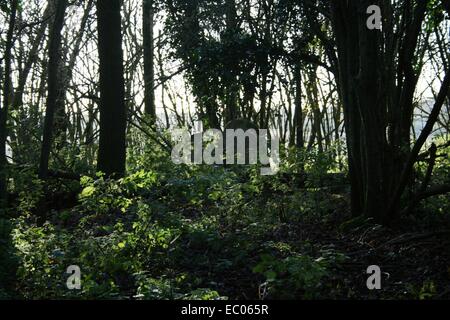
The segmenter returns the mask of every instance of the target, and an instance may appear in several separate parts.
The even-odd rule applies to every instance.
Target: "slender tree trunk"
[[[239,64],[236,58],[231,55],[229,57],[225,57],[224,70],[223,70],[225,85],[225,104],[226,108],[225,113],[225,125],[229,122],[236,119],[238,116],[238,88],[236,74]],[[226,16],[226,32],[224,38],[225,43],[230,46],[233,42],[238,31],[237,18],[236,5],[235,0],[226,0],[225,2],[226,10],[225,8]]]
[[[56,147],[59,148],[63,147],[67,140],[66,133],[69,127],[69,120],[65,109],[66,95],[68,87],[72,79],[76,61],[79,55],[84,33],[85,33],[89,15],[93,6],[93,0],[88,0],[83,15],[81,19],[78,33],[76,34],[72,52],[70,53],[67,64],[59,63],[59,72],[60,94],[58,95],[57,112],[55,118],[55,122],[54,129],[55,133],[59,138]]]
[[[154,0],[143,0],[143,50],[144,58],[143,56],[144,64],[144,87],[145,95],[144,99],[145,107],[145,113],[151,117],[153,123],[156,119],[155,95],[154,90],[154,30],[153,32],[154,24]]]
[[[164,81],[161,86],[161,104],[163,109],[165,122],[166,124],[166,129],[169,129],[170,125],[170,122],[166,103],[165,102],[166,83]],[[158,65],[160,77],[163,79],[165,78],[164,66],[163,63],[162,44],[160,41],[157,47]],[[163,38],[162,37],[162,33],[160,29],[159,34],[159,39]]]
[[[125,174],[126,156],[126,113],[125,100],[123,55],[122,44],[121,19],[121,0],[97,0],[97,7],[98,35],[98,47],[100,62],[100,137],[97,168],[108,176],[122,176]]]
[[[28,111],[23,107],[23,98],[25,86],[28,80],[30,73],[38,58],[40,48],[45,37],[45,32],[47,28],[48,24],[47,20],[50,14],[50,7],[48,4],[43,15],[44,22],[41,23],[35,37],[32,42],[32,45],[22,69],[18,76],[18,83],[14,93],[14,97],[11,108],[12,110],[17,112],[17,118],[15,119],[15,130],[11,132],[10,137],[12,153],[14,161],[18,163],[26,163],[28,155],[22,151],[24,146],[28,146],[31,142],[29,132],[23,129],[23,127],[27,127],[26,123],[30,121],[31,113],[31,105]]]
[[[8,220],[7,211],[8,204],[7,189],[7,174],[6,169],[7,161],[5,152],[7,131],[6,126],[9,104],[8,92],[10,89],[5,81],[3,88],[3,97],[6,98],[4,107],[0,109],[0,134],[1,138],[0,167],[0,249],[0,289],[4,292],[13,292],[13,285],[17,270],[17,266],[11,258],[14,253],[12,249],[14,248],[11,237],[11,225]],[[6,66],[11,65],[11,52],[13,41],[13,32],[16,19],[17,1],[11,5],[13,5],[10,17],[9,27],[6,44],[6,48],[4,57]],[[2,65],[0,65],[0,75],[1,83],[8,79],[9,73],[5,73],[5,78],[3,78],[3,72]],[[0,94],[0,107],[2,101]],[[7,69],[11,69],[9,66]]]
[[[11,103],[10,95],[12,90],[11,85],[11,66],[14,30],[15,28],[18,5],[18,0],[14,0],[11,2],[9,23],[5,46],[4,61],[3,97],[3,107],[0,111],[0,208],[5,208],[7,203],[7,176],[6,169],[7,163],[6,150],[7,134],[8,136],[7,127],[7,121],[10,103]]]
[[[64,23],[64,17],[68,2],[67,0],[60,0],[55,3],[55,14],[52,29],[51,27],[50,36],[48,68],[48,92],[45,117],[39,170],[39,177],[44,180],[48,174],[49,158],[52,146],[53,138],[53,129],[55,116],[58,111],[58,103],[61,98],[61,85],[59,75],[61,59],[61,33]]]
[[[311,135],[310,140],[308,144],[308,149],[309,151],[314,145],[315,140],[317,143],[319,153],[323,153],[323,144],[321,124],[322,122],[322,115],[319,104],[319,95],[317,79],[317,66],[311,66],[308,71],[308,75],[307,94],[310,106],[311,106],[313,115],[312,118]]]
[[[300,151],[304,148],[303,125],[303,121],[302,98],[302,85],[301,70],[300,63],[297,63],[294,69],[295,93],[295,100],[294,107],[295,105],[294,118],[294,124],[295,132],[291,133],[295,136],[295,145]]]
[[[18,83],[16,91],[14,97],[13,109],[16,110],[23,104],[23,96],[25,85],[27,81],[30,72],[32,68],[38,57],[38,51],[44,38],[46,29],[48,25],[47,21],[41,23],[41,25],[38,30],[32,46],[29,52],[28,57],[24,65],[24,67],[18,78]],[[49,6],[46,7],[43,17],[45,21],[47,18],[50,12]]]

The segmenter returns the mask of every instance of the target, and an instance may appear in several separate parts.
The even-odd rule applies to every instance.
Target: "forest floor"
[[[436,212],[436,206],[427,205],[392,228],[383,227],[363,218],[352,219],[349,212],[348,189],[344,177],[339,175],[326,186],[314,180],[302,186],[288,175],[277,177],[260,177],[255,170],[234,171],[208,168],[139,171],[119,181],[82,177],[81,185],[75,186],[56,180],[46,186],[44,194],[22,193],[15,205],[16,210],[13,219],[13,242],[18,268],[14,289],[17,296],[23,298],[142,299],[450,299],[450,219],[442,212]],[[82,277],[82,290],[67,290],[65,269],[71,265],[79,265]],[[366,283],[369,276],[366,269],[372,265],[380,266],[382,274],[381,290],[368,290]],[[39,225],[31,212],[42,205],[43,198],[47,209],[46,224]],[[442,198],[439,207],[445,212],[448,199]],[[65,191],[76,189],[71,198],[64,198]]]
[[[433,298],[450,299],[450,252],[448,248],[450,244],[450,225],[438,224],[421,228],[413,228],[414,224],[407,223],[401,228],[388,229],[377,225],[370,225],[360,226],[343,232],[336,229],[336,225],[340,225],[343,221],[338,219],[325,225],[319,223],[309,226],[299,225],[298,228],[306,229],[306,235],[313,242],[321,246],[331,246],[348,257],[347,261],[341,263],[335,277],[348,286],[348,297],[360,299],[380,298],[385,299],[419,298],[420,299]],[[382,290],[368,291],[366,284],[367,275],[366,270],[369,265],[378,265],[382,272]],[[328,237],[320,236],[325,233]]]

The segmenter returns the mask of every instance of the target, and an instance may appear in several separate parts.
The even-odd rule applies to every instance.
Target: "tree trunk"
[[[224,93],[226,110],[225,111],[225,125],[238,117],[238,90],[239,86],[237,84],[236,74],[240,62],[232,55],[225,57],[223,75],[224,73],[225,91]],[[227,46],[231,47],[234,43],[235,36],[238,32],[237,18],[236,5],[235,0],[225,0],[226,32],[223,40]]]
[[[14,162],[21,163],[26,163],[28,155],[23,152],[23,148],[31,143],[30,134],[26,129],[29,125],[23,125],[30,121],[31,115],[31,106],[28,112],[23,105],[24,90],[33,66],[38,59],[39,50],[45,37],[46,30],[48,25],[47,19],[51,13],[50,5],[47,5],[43,15],[43,21],[39,27],[35,37],[32,42],[32,46],[29,52],[26,60],[21,71],[18,76],[17,86],[14,93],[14,98],[12,104],[11,109],[17,113],[16,119],[14,121],[16,125],[14,129],[16,129],[10,133],[10,143]]]
[[[300,62],[298,62],[294,69],[295,93],[295,100],[294,107],[295,105],[294,118],[294,125],[295,131],[291,134],[295,136],[295,146],[301,151],[304,147],[303,126],[303,122],[302,97],[302,87],[301,89],[302,84],[301,71]]]
[[[62,88],[58,72],[60,71],[61,55],[61,33],[64,23],[64,17],[68,2],[67,0],[60,0],[55,3],[55,14],[52,29],[51,27],[50,35],[48,69],[48,91],[44,124],[42,144],[39,171],[39,177],[42,179],[46,179],[48,172],[49,160],[53,139],[53,129],[55,116],[58,111],[57,109],[60,105],[59,101],[61,98]]]
[[[386,25],[382,30],[369,30],[366,26],[367,16],[366,11],[373,2],[365,0],[350,0],[345,2],[334,0],[331,4],[334,31],[338,51],[339,67],[339,84],[340,94],[343,104],[348,153],[349,171],[352,190],[352,211],[354,215],[363,214],[385,224],[391,223],[399,211],[406,186],[410,184],[413,167],[418,152],[417,145],[410,151],[410,131],[413,112],[413,99],[421,64],[415,55],[419,38],[422,32],[421,28],[427,8],[427,1],[413,2],[405,2],[396,14],[388,1],[375,1],[382,9]],[[448,77],[446,76],[441,89],[440,97],[448,91]],[[402,37],[397,37],[393,23],[403,26],[405,30],[400,30]],[[440,111],[443,101],[437,99],[435,109]],[[430,117],[426,128],[432,127],[436,119]],[[426,136],[419,140],[423,143],[431,130],[422,132]]]
[[[124,98],[125,94],[124,83],[124,75],[121,24],[121,0],[97,0],[97,7],[98,35],[98,47],[100,63],[100,136],[97,168],[108,176],[123,176],[125,173],[126,155],[126,111]]]
[[[6,145],[8,132],[7,131],[7,121],[10,103],[11,83],[11,66],[13,42],[13,38],[16,21],[17,10],[18,6],[18,0],[14,0],[11,2],[9,23],[5,46],[4,63],[3,96],[3,107],[0,111],[0,208],[5,208],[7,203],[7,178],[6,167],[8,162],[6,155]]]
[[[14,97],[13,109],[16,110],[23,104],[23,100],[24,88],[31,70],[38,57],[38,51],[44,38],[46,29],[48,25],[47,21],[44,21],[39,28],[35,37],[27,59],[24,65],[24,67],[18,78],[18,85]],[[48,5],[44,12],[43,19],[46,20],[50,12],[49,6]]]
[[[164,81],[161,85],[161,104],[163,109],[165,122],[165,129],[169,129],[170,125],[170,121],[166,103],[165,102],[166,83]],[[162,45],[161,41],[160,41],[157,47],[158,66],[159,70],[160,77],[165,80],[165,74],[163,62]],[[159,39],[162,39],[162,33],[160,29],[159,34]],[[176,108],[175,106],[175,110],[176,112]]]
[[[9,115],[9,107],[12,102],[10,97],[12,92],[11,77],[11,72],[12,50],[14,43],[14,31],[17,20],[17,12],[19,1],[13,0],[10,4],[9,24],[5,44],[4,60],[5,68],[3,77],[2,67],[0,64],[0,77],[3,83],[3,107],[1,107],[1,98],[0,101],[0,190],[0,280],[0,290],[5,291],[13,291],[15,278],[17,270],[17,266],[12,258],[14,255],[12,240],[12,227],[8,220],[7,211],[8,204],[7,187],[7,168],[6,145],[8,133],[7,127],[7,123]]]
[[[59,138],[56,145],[57,149],[64,147],[64,146],[67,141],[67,137],[66,133],[69,127],[69,120],[65,109],[66,95],[68,87],[72,79],[77,57],[79,56],[81,44],[82,44],[83,36],[86,30],[86,26],[89,18],[89,14],[93,6],[93,0],[88,0],[83,15],[81,19],[78,33],[76,34],[72,52],[70,53],[67,64],[60,63],[59,68],[59,73],[60,93],[58,97],[57,103],[54,129],[55,135]]]
[[[153,123],[156,119],[156,109],[155,105],[154,82],[154,33],[153,29],[154,25],[154,0],[143,0],[143,50],[144,58],[143,56],[144,64],[144,87],[145,95],[144,99],[145,109],[145,113],[150,117]]]

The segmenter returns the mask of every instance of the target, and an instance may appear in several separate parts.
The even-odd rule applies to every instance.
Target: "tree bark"
[[[14,42],[14,32],[16,21],[19,0],[12,0],[10,10],[9,24],[6,38],[4,58],[4,63],[3,96],[3,107],[0,111],[0,208],[5,208],[7,204],[7,178],[6,167],[8,162],[6,155],[6,145],[8,132],[7,131],[7,121],[10,103],[11,83],[11,70],[12,50]]]
[[[238,116],[238,88],[236,74],[238,71],[239,62],[235,56],[230,55],[225,57],[223,74],[224,72],[225,91],[224,93],[226,110],[225,111],[225,124],[237,118]],[[238,32],[237,18],[236,5],[235,0],[225,0],[226,30],[224,38],[225,45],[231,47]]]
[[[155,95],[154,90],[154,30],[153,32],[154,24],[154,0],[143,0],[143,50],[144,58],[143,56],[144,64],[144,87],[145,95],[144,99],[145,109],[145,113],[151,118],[153,123],[156,119]]]
[[[47,177],[49,164],[49,158],[52,146],[53,138],[53,129],[55,116],[58,111],[57,109],[59,104],[58,100],[62,99],[61,94],[62,90],[60,79],[58,74],[61,61],[61,33],[64,23],[64,17],[68,2],[67,0],[60,0],[55,3],[55,14],[52,28],[50,32],[49,55],[47,74],[48,87],[48,91],[45,116],[39,169],[39,178],[44,179]]]
[[[294,126],[295,132],[291,133],[295,136],[295,145],[300,151],[304,148],[303,125],[303,121],[302,98],[302,87],[301,89],[302,84],[301,71],[300,62],[298,62],[294,68],[295,93],[295,100],[294,107],[295,105],[294,118]]]
[[[389,224],[401,211],[401,201],[405,196],[405,190],[410,183],[414,163],[420,150],[430,133],[440,111],[449,86],[448,72],[442,84],[441,91],[426,126],[414,147],[410,149],[410,131],[413,113],[413,103],[414,93],[421,70],[421,58],[415,56],[417,50],[419,37],[423,31],[421,27],[425,19],[428,1],[412,2],[405,2],[396,14],[388,1],[350,0],[346,2],[335,0],[331,2],[333,26],[338,51],[340,95],[343,103],[349,162],[349,172],[352,189],[352,211],[354,215],[364,214],[383,224]],[[370,4],[378,4],[382,9],[385,25],[382,30],[370,30],[366,27],[367,15],[366,10]],[[398,24],[397,28],[392,27],[394,23]]]
[[[126,117],[124,79],[124,74],[121,25],[121,0],[97,0],[97,7],[98,35],[98,47],[100,63],[100,136],[97,166],[98,170],[109,176],[114,176],[119,177],[125,175],[126,155]]]

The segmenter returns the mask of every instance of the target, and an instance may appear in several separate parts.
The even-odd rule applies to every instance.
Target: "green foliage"
[[[106,179],[100,174],[97,180],[87,177],[82,177],[81,182],[83,189],[79,197],[82,206],[88,211],[95,211],[99,213],[105,213],[110,212],[113,210],[119,210],[123,213],[133,203],[132,198],[136,196],[139,196],[156,186],[157,176],[154,172],[149,172],[139,171],[129,176],[116,181],[117,180],[112,180]]]
[[[0,3],[0,11],[4,12],[5,13],[9,14],[11,10],[10,6],[12,1],[10,0],[1,0]],[[22,1],[18,1],[19,9]]]
[[[65,271],[63,262],[66,261],[66,255],[70,242],[67,234],[60,235],[56,233],[54,226],[47,224],[41,227],[32,226],[26,225],[24,219],[19,219],[13,237],[18,256],[20,257],[20,264],[17,275],[21,285],[21,291],[25,298],[43,298],[52,295],[58,296],[63,292],[64,286],[63,275]]]
[[[186,293],[184,293],[180,287],[185,286],[186,277],[182,275],[174,279],[161,279],[149,278],[142,274],[137,275],[139,285],[136,298],[142,299],[159,300],[222,300],[227,298],[225,297],[221,297],[218,292],[205,288],[196,289]]]
[[[11,181],[13,181],[9,187],[10,192],[18,195],[18,203],[16,207],[17,210],[20,215],[31,215],[34,211],[38,205],[44,194],[44,183],[38,179],[37,175],[32,168],[26,167],[24,168],[18,168],[15,170],[11,170],[10,173]]]
[[[288,299],[298,298],[307,299],[319,298],[321,294],[321,288],[324,283],[322,282],[329,274],[329,268],[334,264],[342,262],[344,259],[343,255],[327,252],[324,256],[314,259],[306,255],[296,255],[287,257],[283,259],[278,259],[271,255],[261,255],[261,261],[253,268],[253,272],[264,275],[266,280],[262,286],[262,298]]]
[[[8,0],[4,0],[0,1],[0,10],[3,12],[7,13],[9,9],[8,8]]]
[[[0,284],[0,300],[7,299],[15,295],[12,290],[14,281],[15,275],[14,273],[17,267],[17,261],[10,235],[11,231],[11,226],[10,222],[6,219],[0,217]]]
[[[416,286],[412,285],[408,286],[408,290],[413,299],[425,300],[432,299],[436,294],[436,286],[434,282],[430,280],[425,280],[421,286]]]
[[[416,208],[415,217],[420,218],[426,218],[422,223],[431,223],[442,217],[443,215],[447,215],[450,211],[450,198],[447,193],[429,198],[422,202],[421,205]],[[450,160],[449,156],[450,152],[450,146],[438,148],[436,162],[433,170],[432,177],[429,188],[438,185],[446,185],[450,184]],[[428,161],[420,162],[416,167],[417,172],[416,177],[417,178],[416,185],[419,186],[423,181],[429,165]],[[435,144],[438,146],[445,146],[448,140],[447,140],[446,136],[438,136],[433,139]]]
[[[361,283],[359,278],[371,253],[380,261],[395,264],[397,256],[409,254],[403,266],[420,260],[417,245],[434,253],[426,241],[403,245],[407,238],[386,239],[387,230],[364,217],[349,217],[350,199],[345,131],[353,150],[354,168],[362,167],[359,188],[366,191],[360,198],[371,198],[373,189],[363,188],[373,177],[364,167],[376,148],[366,141],[380,141],[381,159],[388,163],[410,152],[411,147],[402,137],[401,121],[384,117],[392,96],[383,99],[374,128],[365,118],[366,113],[346,105],[346,92],[333,83],[333,44],[329,45],[333,32],[328,1],[197,1],[190,0],[150,1],[157,9],[154,23],[164,25],[164,37],[156,37],[158,80],[154,85],[162,90],[162,102],[169,123],[188,127],[193,120],[203,120],[205,128],[219,128],[231,118],[244,118],[281,135],[280,155],[282,160],[279,173],[273,176],[260,176],[261,165],[237,166],[175,165],[171,159],[170,131],[139,112],[142,95],[136,89],[140,48],[135,47],[135,22],[123,24],[129,54],[125,54],[127,106],[127,177],[115,180],[96,172],[99,118],[95,74],[97,64],[91,50],[96,44],[87,0],[77,0],[68,14],[63,38],[68,56],[75,54],[76,60],[64,74],[65,84],[61,82],[67,108],[58,108],[49,162],[52,173],[76,173],[76,181],[61,179],[55,174],[42,182],[36,174],[41,152],[46,84],[45,53],[50,32],[39,34],[51,17],[45,17],[40,1],[20,1],[13,36],[11,69],[11,86],[11,107],[5,117],[8,152],[6,170],[9,207],[0,209],[0,298],[52,299],[63,298],[88,299],[236,299],[354,297]],[[399,37],[387,31],[398,42],[389,65],[395,67],[409,51],[417,53],[412,68],[398,69],[387,86],[387,93],[401,91],[401,100],[408,106],[408,74],[426,75],[431,69],[440,78],[448,47],[447,16],[449,1],[430,0],[425,2],[393,1],[391,19],[384,17]],[[415,228],[446,227],[450,210],[450,198],[445,194],[421,201],[410,218]],[[415,285],[395,283],[401,293],[396,295],[425,299],[440,297],[441,283],[430,276],[430,270],[418,269]],[[429,187],[450,184],[450,146],[439,150]],[[356,254],[369,248],[375,249],[360,257],[350,280],[339,274],[345,258],[341,251]],[[426,159],[415,166],[413,184],[401,201],[419,190],[429,164]],[[66,287],[67,269],[71,264],[81,267],[82,290],[70,290]],[[5,37],[14,1],[0,0],[0,11]],[[305,143],[303,148],[291,146],[299,119],[302,115]],[[389,177],[380,165],[381,189],[392,191],[398,181]],[[415,29],[415,18],[421,27],[417,43],[401,32]],[[442,279],[448,280],[445,257],[435,261]],[[135,16],[142,8],[138,5],[123,6],[124,16]],[[436,132],[446,131],[448,118],[443,110]],[[186,96],[178,92],[178,77],[184,77],[188,86]],[[433,138],[437,146],[448,143],[448,134]],[[86,15],[85,34],[78,32],[83,10]],[[418,101],[402,118],[410,118],[423,101]],[[427,5],[423,20],[418,10],[423,3]],[[385,53],[382,40],[376,54],[382,57]],[[362,97],[358,88],[351,95]],[[181,109],[176,104],[187,101]]]
[[[337,174],[330,156],[285,150],[280,173],[274,176],[261,176],[258,166],[219,168],[207,166],[174,166],[163,152],[149,150],[142,154],[134,154],[129,163],[138,168],[120,180],[107,179],[103,174],[82,178],[80,184],[61,183],[51,180],[45,185],[38,180],[31,169],[15,170],[12,174],[11,190],[18,194],[16,208],[17,212],[1,239],[12,231],[12,242],[4,252],[2,242],[0,254],[17,257],[18,271],[15,285],[18,296],[31,299],[73,298],[78,299],[214,299],[239,298],[308,299],[354,295],[351,290],[345,291],[335,274],[345,257],[336,250],[327,250],[322,244],[303,240],[301,227],[310,224],[323,225],[333,218],[332,212],[342,203],[345,209],[345,190],[333,192],[321,190],[321,184],[342,184],[341,173]],[[45,190],[50,193],[79,191],[76,203],[63,209],[50,209],[46,214],[46,224],[36,224],[33,214],[43,197]],[[81,270],[82,290],[67,290],[67,267],[71,265],[78,265]],[[354,219],[336,226],[336,233],[348,233],[364,229],[370,221]],[[409,291],[412,296],[430,298],[430,286]],[[14,261],[1,256],[0,274],[14,267]],[[436,165],[437,173],[448,169],[443,158]],[[7,297],[10,292],[0,287],[0,298]],[[161,163],[157,164],[144,160],[147,156]]]

